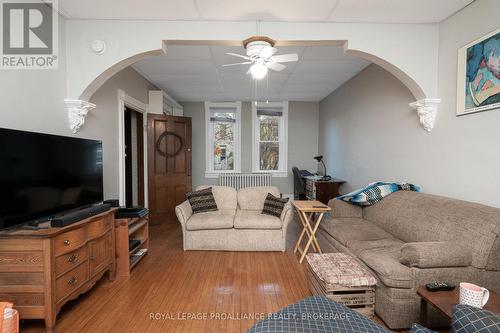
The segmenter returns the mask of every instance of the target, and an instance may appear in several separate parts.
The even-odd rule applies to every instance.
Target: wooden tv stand
[[[21,319],[44,319],[47,331],[51,331],[55,324],[57,314],[65,303],[88,291],[107,272],[110,280],[114,280],[115,272],[115,252],[114,213],[116,209],[112,209],[108,211],[75,223],[66,227],[35,230],[21,230],[11,231],[5,230],[0,232],[0,300],[12,302],[19,313]]]

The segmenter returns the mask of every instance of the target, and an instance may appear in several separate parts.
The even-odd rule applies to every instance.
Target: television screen
[[[12,227],[26,222],[47,220],[54,216],[103,201],[102,145],[101,141],[51,135],[0,128],[0,229]]]

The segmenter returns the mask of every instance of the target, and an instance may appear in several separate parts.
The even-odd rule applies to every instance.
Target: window
[[[205,102],[206,122],[206,133],[207,137],[206,142],[206,177],[215,178],[221,173],[238,173],[241,171],[240,162],[241,158],[240,153],[240,135],[241,113],[241,102],[223,102],[219,103]]]
[[[253,151],[252,158],[253,168],[253,172],[273,173],[276,177],[287,177],[287,145],[288,137],[287,133],[288,127],[288,102],[277,102],[275,103],[254,103],[252,107]]]

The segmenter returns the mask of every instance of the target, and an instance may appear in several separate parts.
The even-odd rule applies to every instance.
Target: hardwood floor
[[[150,252],[137,266],[129,279],[118,278],[113,282],[102,281],[92,290],[78,299],[67,304],[61,311],[55,328],[57,332],[244,332],[258,320],[258,314],[273,312],[311,294],[308,290],[304,264],[300,265],[292,252],[242,252],[182,251],[181,229],[177,224],[162,226],[152,226],[150,231],[151,235]],[[26,320],[21,323],[21,332],[44,332],[43,321]],[[257,318],[234,318],[257,314]],[[216,316],[231,316],[235,319],[226,320]],[[294,235],[287,246],[293,249]],[[208,319],[198,318],[188,318],[188,316],[206,316]]]

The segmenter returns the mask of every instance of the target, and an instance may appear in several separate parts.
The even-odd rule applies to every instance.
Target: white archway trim
[[[84,124],[89,111],[90,111],[96,107],[96,105],[83,100],[64,99],[64,101],[68,114],[69,126],[73,133],[77,133]]]
[[[160,55],[164,53],[164,49],[156,49],[149,51],[140,53],[122,60],[108,68],[94,79],[85,89],[80,96],[80,99],[85,100],[89,100],[92,96],[107,80],[120,71],[129,66],[142,59],[155,56]]]
[[[188,21],[83,20],[68,20],[66,25],[67,57],[66,73],[67,77],[67,98],[88,100],[93,93],[110,75],[103,75],[109,70],[113,74],[137,60],[145,57],[141,55],[154,50],[162,52],[162,41],[168,45],[177,41],[186,41],[222,44],[235,43],[255,34],[255,23],[248,21],[234,22]],[[415,99],[434,98],[437,92],[437,81],[439,30],[437,24],[389,24],[305,22],[286,22],[262,21],[260,31],[278,41],[310,41],[314,43],[330,43],[334,41],[348,41],[350,49],[372,54],[398,68],[415,82],[404,82],[409,86],[417,81],[419,88],[409,88],[416,94]],[[95,39],[106,40],[107,50],[105,54],[99,56],[92,52],[89,43]],[[424,91],[422,95],[418,90]]]
[[[118,126],[118,158],[119,166],[118,170],[119,186],[119,202],[120,206],[125,206],[126,190],[126,183],[125,176],[126,172],[125,167],[125,139],[124,116],[125,107],[129,107],[134,110],[143,114],[143,147],[144,147],[143,152],[144,156],[143,160],[144,180],[143,178],[144,186],[144,204],[147,209],[148,205],[148,175],[147,152],[147,115],[149,106],[134,98],[128,95],[122,90],[118,88],[118,106],[117,110]]]
[[[411,103],[410,102],[409,106],[416,109],[419,117],[420,122],[424,129],[429,133],[434,127],[437,111],[437,106],[441,103],[441,99],[422,99]]]
[[[344,45],[344,52],[349,55],[364,59],[376,64],[381,67],[388,71],[401,81],[410,91],[416,99],[424,99],[427,97],[424,91],[420,85],[411,77],[409,75],[393,64],[377,56],[360,50],[350,49],[349,50],[347,41]]]

